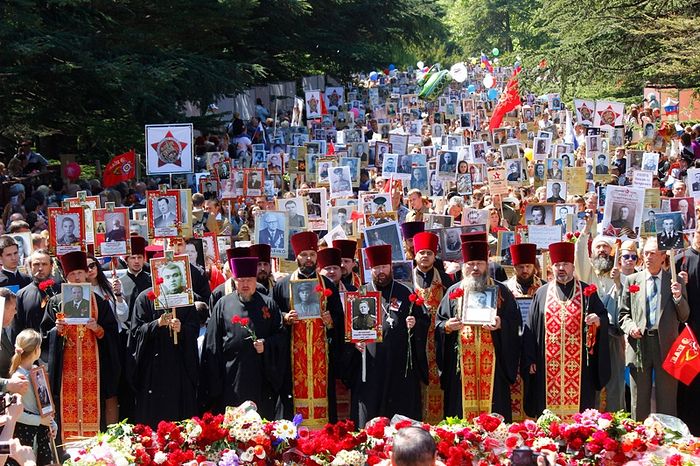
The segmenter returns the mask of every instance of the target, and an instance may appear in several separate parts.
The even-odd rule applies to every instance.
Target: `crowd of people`
[[[695,435],[700,434],[700,416],[690,408],[700,389],[700,381],[682,385],[661,366],[684,324],[700,333],[700,246],[693,195],[700,192],[694,169],[700,157],[700,125],[684,128],[669,122],[653,94],[621,116],[623,124],[595,126],[563,106],[557,94],[538,97],[527,92],[496,129],[488,126],[499,105],[484,77],[503,89],[513,69],[468,66],[469,79],[452,83],[431,101],[415,99],[423,71],[360,76],[344,89],[334,88],[322,114],[297,125],[308,101],[273,119],[260,100],[248,125],[237,116],[220,134],[199,134],[195,141],[194,175],[143,178],[104,188],[99,180],[26,179],[11,186],[0,226],[0,296],[5,300],[0,352],[0,389],[23,396],[13,436],[36,451],[37,464],[49,464],[66,453],[59,445],[124,419],[153,426],[252,401],[267,419],[302,417],[312,429],[348,417],[360,427],[376,416],[400,415],[434,424],[449,416],[468,418],[494,411],[508,421],[538,416],[545,408],[565,417],[593,407],[607,411],[627,410],[640,421],[654,411],[681,417]],[[128,243],[127,254],[107,255],[77,227],[61,230],[55,213],[71,202],[83,206],[84,223],[92,226],[94,208],[129,208],[128,233],[118,220],[100,241]],[[44,169],[47,162],[25,141],[5,169],[6,181]],[[172,190],[183,191],[192,210],[177,213],[168,206]],[[154,230],[183,222],[190,234],[158,238]],[[45,365],[51,400],[30,374]],[[616,193],[620,186],[644,195],[642,207]],[[223,185],[241,174],[240,195],[225,196]],[[58,254],[58,246],[77,244],[77,249]],[[59,241],[59,233],[75,235]],[[86,206],[92,196],[99,205]]]

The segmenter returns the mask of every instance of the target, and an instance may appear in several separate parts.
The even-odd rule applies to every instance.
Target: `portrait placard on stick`
[[[49,247],[52,253],[58,256],[71,252],[83,250],[83,240],[85,232],[85,226],[82,207],[48,207],[49,225]]]
[[[95,251],[96,255],[104,257],[126,255],[130,254],[130,241],[128,240],[130,236],[129,212],[127,207],[114,207],[114,203],[108,203],[107,208],[93,210],[93,221],[95,228]]]
[[[190,272],[189,255],[175,255],[170,258],[166,256],[152,259],[150,261],[150,265],[152,276],[152,285],[156,298],[154,302],[155,309],[170,309],[192,305],[194,304],[194,295],[192,289],[192,281]]]
[[[149,233],[154,237],[178,237],[181,235],[180,222],[180,190],[162,189],[157,191],[147,191],[147,202],[149,229]]]
[[[48,380],[48,375],[44,366],[33,367],[29,374],[32,384],[36,401],[40,416],[43,417],[52,415],[55,411],[55,407],[51,392],[50,386]]]
[[[359,292],[349,292],[345,293],[345,317],[346,321],[345,328],[345,341],[354,343],[361,342],[381,342],[382,338],[382,331],[381,294],[377,291],[369,291],[363,294]]]
[[[78,191],[75,198],[68,198],[63,202],[68,202],[70,207],[81,207],[83,210],[83,219],[85,226],[85,240],[88,244],[94,242],[94,229],[92,211],[93,210],[101,208],[101,203],[100,196],[87,196],[87,191]]]

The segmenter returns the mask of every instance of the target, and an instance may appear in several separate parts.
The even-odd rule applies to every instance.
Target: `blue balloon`
[[[487,97],[491,100],[496,100],[498,97],[498,92],[497,90],[492,88],[487,92]]]
[[[371,73],[370,71],[369,77],[371,81],[376,81],[378,78],[378,73],[376,71],[372,71]]]
[[[476,89],[476,88],[474,84],[470,84],[467,88],[468,92],[471,93],[475,93]]]
[[[396,68],[394,64],[390,64],[388,68],[391,72],[392,71]]]

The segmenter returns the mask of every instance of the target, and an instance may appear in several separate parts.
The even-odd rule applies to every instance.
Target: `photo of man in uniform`
[[[185,276],[179,263],[173,262],[167,262],[159,271],[158,276],[163,279],[163,283],[160,286],[160,292],[166,295],[171,294],[177,294],[185,292],[186,284]]]
[[[562,186],[560,182],[552,182],[548,187],[549,195],[547,198],[547,202],[552,203],[564,203],[565,201],[561,194]]]
[[[623,229],[624,228],[632,229],[632,220],[630,217],[630,207],[623,205],[618,210],[617,217],[611,221],[611,225],[615,228]]]
[[[353,303],[353,307],[352,330],[372,330],[376,328],[377,321],[375,303],[373,300],[359,300]]]
[[[300,319],[309,318],[320,317],[320,308],[319,295],[315,292],[313,283],[309,282],[301,282],[299,283],[292,283],[292,287],[296,289],[294,295],[294,309],[297,313]]]
[[[76,227],[76,223],[72,216],[66,215],[59,217],[61,221],[56,223],[60,226],[60,231],[57,240],[57,245],[71,245],[76,243],[81,240],[75,234]]]
[[[287,200],[284,205],[285,209],[288,213],[289,217],[289,227],[294,228],[300,228],[305,226],[305,220],[304,216],[299,214],[295,200]]]

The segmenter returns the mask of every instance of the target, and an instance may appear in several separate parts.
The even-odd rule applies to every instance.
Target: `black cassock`
[[[684,271],[688,272],[687,297],[690,309],[690,314],[687,322],[696,338],[700,338],[700,253],[692,248],[688,248],[683,253],[676,256],[675,268],[677,272]],[[687,424],[692,434],[696,436],[700,435],[700,410],[692,409],[700,399],[700,376],[697,376],[688,387],[682,383],[678,383],[677,405],[678,409],[678,417]],[[680,331],[684,328],[682,323],[680,327]]]
[[[104,330],[104,337],[97,340],[100,368],[100,396],[101,404],[108,398],[116,396],[121,369],[118,346],[119,342],[118,327],[115,315],[108,302],[98,296],[94,295],[97,306],[97,322]],[[41,325],[41,332],[44,338],[42,345],[42,359],[48,362],[49,377],[53,396],[56,407],[56,413],[60,413],[60,398],[63,369],[63,360],[64,338],[58,335],[56,328],[56,314],[61,308],[60,294],[49,300]],[[106,428],[104,421],[104,409],[102,409],[101,428]]]
[[[274,419],[276,396],[281,387],[283,358],[288,352],[284,347],[285,341],[279,308],[273,300],[256,292],[249,302],[242,302],[238,294],[234,292],[219,300],[213,310],[208,324],[202,356],[202,374],[200,390],[207,406],[219,413],[223,412],[227,406],[237,406],[248,400],[255,402],[261,415],[268,420]],[[264,351],[260,355],[255,349],[249,332],[240,325],[232,323],[233,316],[250,319],[249,327],[254,331],[258,339],[264,339]]]
[[[180,420],[194,416],[197,410],[198,358],[197,338],[199,333],[199,319],[194,306],[181,307],[176,309],[176,316],[181,322],[181,330],[178,334],[178,345],[174,344],[173,337],[168,327],[159,327],[157,321],[164,311],[154,309],[153,302],[148,299],[147,294],[150,288],[139,294],[135,302],[130,347],[134,347],[135,367],[134,383],[136,395],[135,422],[156,427],[159,421]]]
[[[13,343],[20,332],[25,329],[31,328],[37,331],[41,331],[41,323],[44,317],[46,304],[42,305],[47,295],[38,288],[38,282],[34,281],[20,290],[17,294],[16,314],[12,322],[11,327],[10,337]],[[60,285],[53,285],[52,290],[53,294],[60,294]]]
[[[492,393],[492,412],[500,414],[510,423],[512,418],[510,386],[516,379],[521,350],[521,341],[520,332],[522,320],[515,297],[503,283],[497,283],[502,304],[497,308],[497,314],[501,319],[501,328],[491,332],[496,360]],[[444,395],[444,417],[453,416],[461,418],[463,413],[461,372],[458,368],[459,352],[457,338],[460,332],[445,333],[445,324],[447,320],[460,314],[457,308],[458,299],[450,299],[449,294],[459,287],[460,282],[446,290],[436,317],[436,330],[435,334],[436,356],[438,367],[441,372],[440,380]]]
[[[408,287],[394,280],[388,286],[375,288],[382,294],[382,308],[376,311],[381,313],[383,337],[381,343],[371,343],[366,345],[366,381],[362,382],[361,363],[361,354],[356,349],[352,365],[353,372],[350,378],[352,382],[351,393],[351,417],[360,428],[371,419],[378,416],[385,416],[389,418],[398,413],[416,420],[422,420],[421,383],[428,384],[428,366],[426,351],[426,343],[430,318],[423,306],[411,305],[409,297],[412,292]],[[412,330],[411,345],[411,363],[407,372],[408,340],[408,330],[405,319],[412,314],[417,321]]]
[[[327,393],[329,422],[337,422],[337,409],[335,389],[335,379],[340,377],[340,369],[344,339],[344,313],[338,290],[334,283],[326,277],[321,277],[324,281],[324,286],[333,292],[327,299],[326,309],[330,312],[333,322],[333,328],[326,330],[329,366],[328,371],[328,386]],[[291,336],[289,327],[284,325],[286,355],[284,357],[283,372],[284,372],[282,385],[279,394],[283,412],[282,416],[287,419],[292,419],[295,413],[293,412],[292,387],[293,376],[291,366]],[[279,307],[283,316],[290,311],[290,286],[291,274],[274,283],[273,298]],[[315,271],[312,275],[306,276],[299,274],[298,279],[318,279]]]
[[[558,286],[558,296],[562,301],[572,294],[575,279],[564,285],[552,281],[537,290],[532,304],[523,336],[524,344],[522,370],[525,389],[524,410],[528,416],[535,417],[541,415],[546,406],[545,342],[546,341],[545,324],[546,296],[550,286]],[[608,341],[608,328],[609,324],[607,312],[596,292],[589,297],[582,294],[582,321],[588,313],[594,313],[600,317],[600,326],[597,331],[593,353],[587,357],[585,321],[582,326],[581,378],[579,411],[595,407],[595,392],[601,390],[609,380],[611,371]],[[534,375],[529,374],[529,368],[532,363],[536,363],[536,371]],[[586,283],[580,282],[583,290],[587,287]]]

